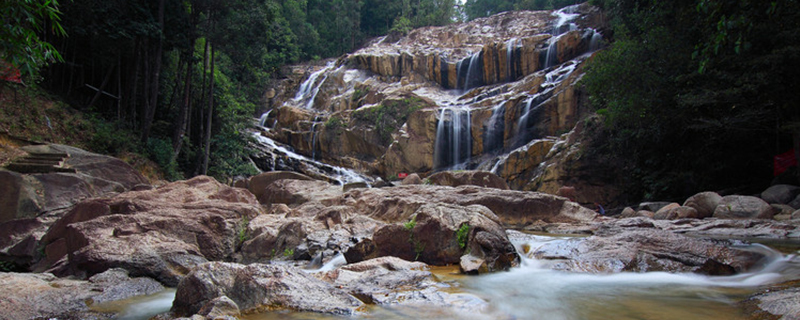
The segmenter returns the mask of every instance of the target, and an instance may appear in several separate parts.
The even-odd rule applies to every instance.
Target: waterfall
[[[469,160],[472,152],[471,119],[471,114],[469,109],[464,107],[443,107],[440,112],[435,143],[434,165],[436,169],[455,168],[463,168]]]
[[[312,160],[316,160],[316,151],[317,131],[317,127],[319,123],[319,116],[316,116],[313,122],[311,130],[312,132],[312,142],[311,140],[312,148]]]
[[[306,109],[312,109],[316,97],[319,92],[322,85],[327,79],[329,71],[335,66],[335,62],[331,61],[324,68],[312,73],[301,85],[293,100],[297,103],[304,103],[302,106]],[[320,81],[316,81],[323,75],[325,76]]]
[[[557,47],[558,41],[561,35],[569,31],[577,30],[577,25],[571,22],[580,15],[575,13],[578,5],[573,5],[560,9],[553,13],[558,18],[555,23],[551,32],[552,37],[550,38],[545,60],[544,69],[549,68],[559,64],[558,55],[558,49]]]
[[[514,67],[514,52],[517,46],[518,39],[512,38],[506,43],[507,55],[506,59],[507,63],[507,81],[511,82],[516,79],[516,71]]]
[[[491,153],[503,149],[505,122],[504,124],[505,110],[504,106],[506,102],[505,101],[492,108],[492,115],[489,120],[486,127],[484,139],[484,153]]]
[[[264,113],[263,113],[259,119],[259,126],[264,127],[266,127],[266,122],[268,119],[270,112],[271,114],[272,109],[271,109]]]
[[[319,162],[296,153],[288,148],[263,135],[258,132],[254,132],[253,135],[262,147],[268,150],[273,156],[273,163],[272,170],[278,169],[296,171],[307,175],[319,177],[325,177],[330,180],[335,181],[342,185],[355,182],[369,182],[373,180],[353,170],[334,166]],[[280,163],[281,166],[275,165]]]
[[[482,65],[480,57],[482,53],[479,51],[470,57],[470,59],[466,76],[464,90],[467,90],[478,87],[482,85],[482,70],[481,65]]]
[[[592,29],[592,35],[589,42],[589,47],[588,52],[594,52],[600,49],[602,45],[602,41],[603,37],[601,33],[600,33],[596,30]]]

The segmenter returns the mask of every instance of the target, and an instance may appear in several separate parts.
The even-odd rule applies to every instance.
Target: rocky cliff
[[[533,143],[541,140],[554,141],[560,135],[571,131],[588,113],[586,92],[576,84],[582,78],[584,62],[601,46],[604,17],[600,11],[586,3],[555,11],[507,12],[461,24],[416,29],[401,37],[382,37],[373,40],[360,50],[323,64],[292,67],[289,76],[268,91],[270,109],[262,116],[261,123],[266,129],[259,135],[289,146],[294,152],[319,162],[351,168],[364,174],[389,178],[401,173],[417,172],[425,176],[435,171],[478,168],[498,173],[516,190],[532,190],[543,186],[535,181],[548,181],[548,188],[557,190],[568,178],[542,180],[537,169],[549,153],[551,160],[553,143]],[[291,161],[282,153],[261,152],[253,158],[262,170],[291,169],[281,165]]]

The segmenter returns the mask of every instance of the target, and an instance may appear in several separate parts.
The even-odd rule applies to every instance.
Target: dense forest
[[[253,173],[246,159],[246,125],[260,107],[265,86],[288,64],[333,57],[355,50],[369,38],[390,33],[405,33],[416,27],[448,24],[510,10],[553,9],[578,2],[570,0],[329,0],[202,0],[114,1],[74,0],[60,3],[50,0],[3,1],[0,8],[5,24],[0,34],[2,58],[45,87],[96,118],[96,151],[113,154],[127,150],[139,151],[157,162],[172,180],[198,174],[225,176]],[[610,30],[602,30],[610,46],[591,60],[583,83],[590,92],[593,107],[605,119],[608,135],[606,143],[593,152],[615,155],[615,163],[632,172],[628,182],[632,198],[672,198],[700,190],[717,190],[734,186],[746,188],[772,178],[772,156],[789,151],[800,142],[800,110],[797,106],[800,41],[800,6],[796,0],[756,1],[689,0],[667,1],[645,0],[591,0],[610,18]]]
[[[736,192],[753,192],[769,184],[773,176],[773,157],[797,147],[800,140],[800,110],[799,106],[800,79],[795,72],[800,69],[800,6],[796,0],[761,1],[741,0],[736,1],[694,0],[665,1],[649,0],[593,0],[592,3],[604,9],[611,21],[612,29],[607,36],[613,43],[608,49],[598,54],[590,65],[584,82],[590,91],[593,106],[605,117],[610,134],[609,142],[596,152],[617,156],[616,163],[631,172],[629,185],[632,198],[670,199],[705,190],[721,190],[737,188]],[[793,183],[797,183],[797,177],[788,173]]]

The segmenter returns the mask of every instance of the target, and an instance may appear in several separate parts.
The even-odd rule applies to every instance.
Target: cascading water
[[[554,15],[558,17],[551,32],[552,37],[549,39],[549,43],[545,58],[544,69],[549,68],[559,64],[558,53],[558,41],[561,35],[567,32],[577,30],[577,25],[571,22],[580,15],[574,12],[578,8],[577,4],[572,6],[569,6],[556,11]]]
[[[312,73],[301,85],[293,100],[302,106],[306,109],[312,109],[317,95],[319,92],[322,85],[327,79],[330,70],[332,70],[335,66],[335,62],[331,61],[322,69]],[[320,76],[324,77],[318,81]]]
[[[515,80],[516,76],[516,70],[514,62],[515,60],[515,51],[517,47],[518,39],[512,37],[506,44],[506,52],[507,50],[506,60],[507,64],[506,69],[507,74],[506,81],[510,82]]]
[[[469,108],[465,107],[443,107],[440,112],[437,128],[434,156],[435,169],[443,169],[447,168],[462,169],[470,159],[472,151],[471,120],[471,114]]]
[[[477,52],[471,56],[465,81],[465,85],[464,90],[468,90],[473,88],[478,87],[482,84],[481,77],[482,79],[481,70],[482,70],[481,65],[480,56],[481,58],[481,52]]]
[[[263,148],[268,149],[269,153],[273,155],[273,161],[272,170],[283,170],[298,171],[308,175],[320,177],[325,177],[342,185],[349,183],[360,182],[365,182],[370,183],[371,179],[353,170],[345,168],[330,165],[310,159],[297,153],[267,137],[263,136],[257,131],[252,134]]]
[[[505,108],[506,100],[496,106],[492,110],[492,114],[486,126],[484,140],[484,153],[493,153],[504,149],[504,138],[505,124],[504,120],[505,114]]]
[[[268,111],[261,115],[261,116],[259,119],[259,126],[264,127],[266,127],[266,122],[272,110],[268,110]]]
[[[312,160],[316,160],[317,140],[317,127],[320,122],[319,121],[319,116],[315,116],[311,129],[312,133],[312,138],[311,142],[312,148]]]

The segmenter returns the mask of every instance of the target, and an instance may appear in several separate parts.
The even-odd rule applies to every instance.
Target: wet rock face
[[[324,281],[319,280],[311,275],[293,267],[281,265],[253,264],[245,266],[231,263],[211,262],[198,266],[178,284],[176,295],[172,310],[178,316],[190,316],[198,313],[203,309],[213,309],[213,305],[219,305],[219,299],[225,297],[236,305],[228,310],[240,310],[245,313],[261,311],[286,309],[301,311],[307,311],[345,315],[353,314],[362,303],[345,292]]]
[[[225,186],[208,177],[202,176],[189,180],[172,183],[153,190],[124,193],[113,198],[90,200],[79,204],[53,226],[41,241],[45,248],[46,257],[39,267],[49,268],[58,275],[90,276],[112,268],[123,268],[135,275],[146,275],[169,285],[174,285],[195,266],[210,260],[230,260],[236,248],[236,227],[243,218],[252,219],[262,211],[254,196],[245,190]]]

